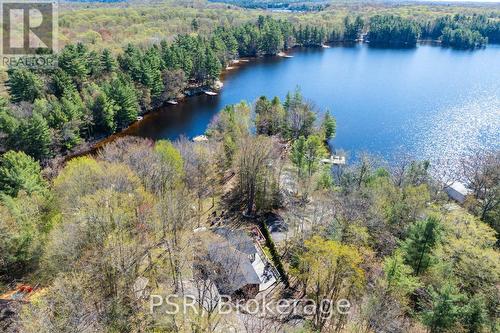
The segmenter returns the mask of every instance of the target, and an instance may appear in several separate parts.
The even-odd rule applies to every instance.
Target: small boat
[[[172,105],[176,105],[179,103],[177,101],[173,100],[168,100],[167,103]]]
[[[293,56],[289,55],[287,55],[287,54],[283,52],[279,52],[277,55],[277,56],[285,58],[293,58]]]
[[[139,116],[135,119],[138,121],[144,120],[143,119],[143,117],[141,116]]]
[[[226,69],[227,70],[231,70],[235,68],[236,67],[231,66],[227,66]]]
[[[331,48],[331,46],[324,44],[322,44],[321,47],[324,48]]]
[[[199,135],[195,137],[191,140],[194,142],[205,142],[209,141],[207,136],[203,135]]]
[[[211,91],[204,91],[205,94],[209,96],[214,96],[219,95],[215,92]]]

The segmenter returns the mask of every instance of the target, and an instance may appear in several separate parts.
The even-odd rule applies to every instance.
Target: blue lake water
[[[191,137],[203,133],[213,116],[226,105],[245,100],[253,103],[260,95],[277,96],[283,99],[287,92],[299,86],[304,96],[315,103],[322,110],[329,109],[337,120],[337,136],[333,142],[334,148],[346,150],[352,156],[362,151],[378,154],[388,159],[400,152],[406,152],[419,159],[456,158],[469,150],[481,148],[500,149],[500,46],[490,45],[484,49],[469,51],[454,50],[430,45],[421,45],[412,49],[389,49],[371,48],[366,45],[360,44],[351,47],[341,46],[325,49],[309,49],[292,51],[293,58],[263,58],[240,64],[237,69],[229,71],[224,78],[224,87],[218,96],[212,97],[203,95],[188,99],[176,106],[168,106],[147,116],[143,121],[129,129],[129,134],[158,139],[163,138],[174,139],[183,134]]]

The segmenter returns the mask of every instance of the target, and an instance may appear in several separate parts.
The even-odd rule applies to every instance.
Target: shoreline
[[[307,49],[326,49],[336,47],[341,47],[347,45],[365,44],[370,47],[370,44],[364,41],[333,41],[322,45],[312,46],[295,46],[285,51],[281,51],[274,55],[247,57],[238,58],[231,61],[227,66],[222,69],[218,79],[211,84],[185,90],[182,97],[175,100],[180,104],[185,102],[191,97],[202,95],[204,89],[210,88],[218,92],[223,88],[225,76],[240,69],[242,65],[251,64],[261,58],[266,57],[287,59],[294,57],[288,54],[294,50]],[[129,135],[131,130],[140,125],[140,123],[153,114],[165,111],[167,107],[174,107],[177,105],[172,105],[165,101],[164,103],[156,107],[146,111],[139,115],[144,118],[134,122],[120,131],[107,136],[102,136],[83,143],[67,154],[56,156],[47,162],[48,165],[55,161],[60,160],[64,163],[74,158],[94,154],[105,145],[114,141],[119,138]],[[422,45],[429,45],[438,47],[442,47],[440,42],[435,40],[419,40],[415,46]],[[215,87],[218,82],[220,87]]]

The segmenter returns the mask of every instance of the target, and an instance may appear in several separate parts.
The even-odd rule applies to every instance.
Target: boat
[[[218,95],[216,92],[210,91],[205,90],[204,93],[209,96],[214,96]]]
[[[191,140],[194,142],[206,142],[208,141],[208,137],[204,135],[199,135],[195,137]]]
[[[179,103],[177,101],[173,100],[168,100],[167,103],[172,105],[176,105]]]
[[[135,119],[138,121],[144,120],[143,119],[143,117],[141,116],[139,116]]]
[[[231,70],[235,68],[236,67],[231,66],[227,66],[226,69],[227,70]]]
[[[331,48],[331,46],[324,44],[322,44],[321,47],[324,48]]]
[[[277,55],[277,56],[285,58],[293,58],[293,56],[289,55],[287,55],[287,54],[283,52],[279,52]]]

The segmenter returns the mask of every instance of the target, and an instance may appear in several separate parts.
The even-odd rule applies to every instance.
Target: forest
[[[320,161],[327,156],[326,140],[336,137],[336,120],[328,111],[320,118],[319,110],[297,90],[288,94],[285,99],[261,97],[251,105],[244,102],[224,108],[212,121],[206,133],[208,142],[194,142],[182,137],[174,142],[125,137],[103,147],[96,155],[74,158],[50,180],[33,158],[20,151],[8,151],[0,159],[0,289],[7,290],[15,280],[40,286],[14,316],[0,322],[6,330],[27,332],[214,332],[237,328],[241,332],[283,331],[294,332],[497,332],[499,327],[497,286],[500,278],[500,256],[498,242],[500,203],[500,155],[479,153],[462,161],[460,171],[474,192],[464,207],[450,203],[443,191],[443,181],[431,175],[434,166],[425,161],[416,161],[404,156],[391,165],[367,154],[360,155],[357,162],[348,166],[333,167]],[[199,277],[194,271],[193,261],[199,251],[196,228],[212,225],[214,214],[222,218],[216,223],[243,229],[261,228],[271,238],[264,219],[270,213],[279,214],[287,226],[287,236],[281,240],[269,238],[263,250],[270,253],[281,275],[280,283],[268,295],[270,303],[275,299],[333,301],[346,298],[355,305],[349,314],[332,312],[330,317],[301,313],[282,317],[222,314],[198,302],[194,307],[206,310],[186,315],[159,315],[151,312],[147,294],[138,294],[132,286],[145,279],[150,293],[183,293]],[[201,284],[195,284],[198,291],[206,290]]]

